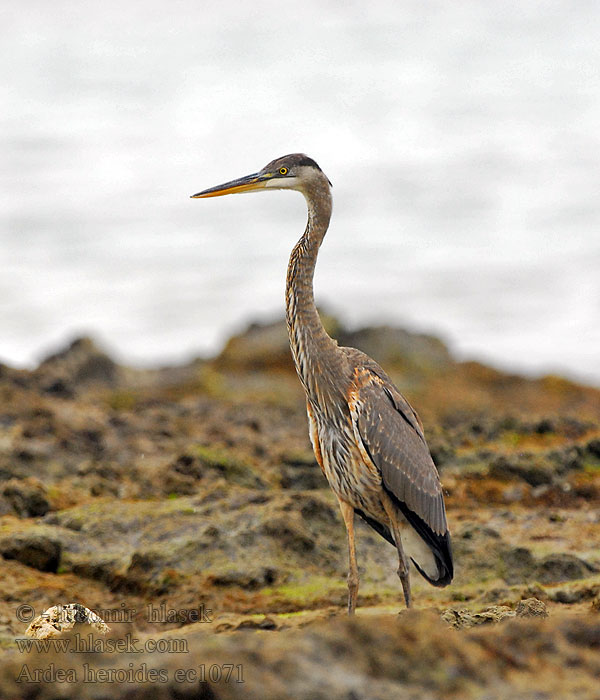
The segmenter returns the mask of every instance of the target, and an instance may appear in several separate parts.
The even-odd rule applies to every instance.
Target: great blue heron
[[[348,610],[351,614],[355,611],[359,582],[355,550],[354,515],[358,514],[378,533],[397,548],[399,559],[398,571],[407,608],[411,605],[409,556],[421,575],[431,584],[442,587],[450,583],[453,576],[453,562],[441,484],[424,437],[422,422],[382,368],[368,356],[353,348],[339,347],[324,329],[314,303],[313,278],[318,251],[329,225],[332,210],[331,183],[314,160],[303,154],[291,154],[274,160],[258,172],[197,193],[193,198],[205,198],[234,193],[270,189],[294,189],[304,194],[308,208],[308,222],[304,233],[292,251],[287,271],[286,298],[286,316],[291,349],[297,372],[306,392],[310,439],[318,462],[338,500],[349,539]]]

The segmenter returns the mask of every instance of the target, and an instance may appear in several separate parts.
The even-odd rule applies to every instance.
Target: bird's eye
[[[288,172],[288,168],[284,167],[282,167],[279,169],[279,173],[282,175],[286,175]]]

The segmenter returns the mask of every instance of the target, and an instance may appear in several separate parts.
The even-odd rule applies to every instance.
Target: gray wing
[[[378,365],[365,356],[370,361],[356,367],[349,400],[355,436],[364,458],[368,458],[380,473],[385,487],[403,504],[420,518],[438,535],[444,535],[448,530],[442,491],[438,473],[426,444],[420,422],[415,412]]]

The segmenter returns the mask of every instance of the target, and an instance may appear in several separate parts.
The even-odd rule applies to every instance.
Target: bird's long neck
[[[328,227],[332,210],[332,203],[329,187],[324,183],[319,183],[305,193],[308,207],[308,220],[305,232],[292,251],[287,272],[286,297],[286,316],[291,349],[298,374],[310,398],[317,390],[317,377],[327,371],[328,361],[335,355],[337,344],[325,331],[314,302],[313,279],[318,252]]]

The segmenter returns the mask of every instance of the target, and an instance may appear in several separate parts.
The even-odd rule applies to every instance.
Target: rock
[[[266,630],[274,630],[278,628],[277,622],[273,618],[265,616],[263,620],[259,624],[259,629]]]
[[[176,468],[179,472],[198,478],[207,473],[207,470],[212,470],[213,474],[217,474],[224,477],[227,481],[250,488],[261,489],[265,488],[265,483],[253,468],[252,464],[232,452],[222,449],[197,445],[190,449],[190,454],[185,454],[185,465],[178,461]],[[191,455],[193,461],[188,461]]]
[[[492,461],[489,468],[489,476],[496,479],[505,480],[521,479],[533,487],[547,486],[556,482],[558,478],[566,475],[569,471],[580,470],[583,465],[582,456],[583,450],[577,446],[568,446],[561,449],[551,450],[540,454],[528,452],[522,452],[516,455],[501,455]]]
[[[460,573],[461,580],[467,581],[486,580],[492,576],[497,577],[499,572],[505,572],[501,557],[507,546],[496,529],[476,523],[465,523],[456,533],[453,539],[452,546],[456,561],[461,562]]]
[[[243,332],[230,338],[225,347],[213,363],[220,369],[243,369],[248,371],[283,370],[295,372],[290,349],[286,321],[282,319],[269,323],[253,323]],[[321,314],[321,319],[326,329],[331,335],[336,336],[339,326],[338,320],[326,314]]]
[[[205,475],[206,471],[204,467],[204,462],[199,458],[193,455],[187,454],[182,454],[177,459],[172,466],[173,470],[181,474],[192,477],[195,479],[200,479]]]
[[[148,700],[196,698],[230,700],[263,700],[267,698],[294,698],[298,700],[429,700],[433,698],[559,698],[563,700],[596,698],[598,694],[598,662],[596,650],[600,647],[600,625],[596,615],[580,616],[565,620],[513,619],[498,625],[480,625],[473,629],[453,634],[436,614],[416,609],[399,618],[389,615],[340,616],[332,619],[321,618],[279,634],[259,634],[260,630],[285,627],[276,616],[229,616],[218,626],[228,634],[207,634],[206,625],[188,625],[184,634],[177,629],[177,637],[186,637],[185,665],[180,654],[157,654],[146,641],[157,637],[135,633],[142,651],[135,655],[105,651],[83,654],[71,647],[60,654],[27,655],[27,673],[45,673],[52,662],[55,675],[57,669],[76,669],[78,682],[61,683],[59,696],[65,700],[89,700],[101,698]],[[15,681],[24,666],[24,657],[15,648],[5,651],[3,696],[12,700],[50,700],[58,696],[56,679],[33,684]],[[177,669],[193,669],[211,669],[214,680],[183,682]],[[111,679],[104,683],[80,682],[84,674]],[[171,638],[161,630],[161,640]],[[234,674],[226,681],[228,667]]]
[[[313,452],[308,450],[285,450],[281,455],[281,462],[285,465],[293,467],[307,467],[318,466]]]
[[[391,367],[424,373],[441,370],[453,364],[453,360],[447,347],[439,338],[430,335],[415,333],[402,329],[389,326],[366,327],[355,331],[342,331],[338,336],[339,345],[354,347],[366,353],[384,367]]]
[[[82,372],[58,358],[35,375],[0,372],[0,504],[4,509],[0,539],[9,557],[15,540],[35,533],[60,543],[59,575],[39,572],[16,561],[3,561],[3,603],[0,607],[0,644],[24,666],[12,640],[23,631],[14,618],[14,601],[28,601],[41,611],[62,598],[67,587],[100,611],[122,607],[138,609],[132,632],[170,637],[163,623],[142,616],[147,603],[187,610],[203,601],[225,618],[196,631],[191,624],[184,634],[195,650],[184,663],[176,654],[154,655],[152,662],[173,668],[233,662],[244,664],[247,683],[214,685],[213,694],[242,697],[360,698],[518,696],[528,681],[570,682],[580,698],[586,697],[577,684],[589,651],[569,648],[559,627],[568,613],[590,629],[599,619],[588,608],[598,596],[596,576],[544,588],[534,583],[542,570],[553,581],[557,564],[534,554],[541,548],[595,557],[600,480],[596,443],[600,392],[591,388],[563,384],[564,398],[533,381],[450,362],[428,380],[423,371],[429,361],[408,358],[383,345],[395,333],[364,332],[375,358],[389,362],[427,422],[427,435],[437,463],[452,466],[442,478],[456,555],[456,580],[451,587],[436,591],[414,572],[415,610],[398,617],[402,594],[396,574],[397,552],[360,518],[356,519],[357,552],[362,581],[358,615],[346,621],[347,539],[339,508],[316,463],[308,441],[302,389],[294,374],[282,372],[284,355],[290,363],[284,326],[280,357],[266,357],[264,346],[250,361],[268,370],[245,372],[243,350],[227,370],[216,369],[211,361],[179,371],[119,370],[114,389],[109,374]],[[451,624],[476,627],[454,635],[443,621],[423,610],[433,594],[438,606],[470,609],[447,614]],[[150,685],[130,692],[172,696],[208,693],[208,688]],[[487,466],[501,454],[516,470],[488,480]],[[130,664],[129,655],[94,655],[79,660],[103,665]],[[52,512],[36,523],[36,491],[52,505]],[[33,692],[29,683],[0,692],[12,699]],[[72,690],[75,698],[104,692],[98,684]],[[557,613],[545,621],[532,598],[546,602]],[[568,426],[562,419],[572,412],[593,424]],[[255,634],[272,626],[292,628],[289,634]],[[209,635],[225,620],[231,635]],[[523,670],[515,688],[510,687],[511,669]],[[49,696],[57,691],[49,684],[33,689]],[[103,688],[126,694],[129,683]],[[555,603],[578,603],[571,612]],[[597,687],[597,669],[590,667],[590,677]],[[249,632],[234,631],[246,619]],[[575,576],[587,572],[576,562]],[[77,661],[60,653],[63,664]],[[275,610],[287,616],[262,617]],[[531,487],[532,473],[542,485]],[[210,656],[222,644],[222,656]]]
[[[265,616],[262,620],[250,619],[243,620],[234,628],[237,630],[274,630],[278,629],[278,624],[273,618]]]
[[[220,368],[237,368],[241,367],[247,370],[264,370],[276,368],[290,371],[294,370],[289,344],[287,328],[283,320],[267,324],[253,323],[241,334],[230,338],[225,347],[215,361],[216,366]]]
[[[281,467],[281,479],[280,484],[283,489],[287,489],[301,491],[327,488],[328,484],[317,464],[309,467]]]
[[[515,503],[523,501],[527,496],[529,492],[528,486],[522,483],[518,483],[511,486],[507,486],[502,492],[502,499],[504,503]]]
[[[491,606],[478,612],[474,613],[466,609],[448,609],[442,613],[441,618],[451,626],[457,629],[464,629],[479,625],[490,624],[498,622],[509,617],[515,617],[516,613],[507,606]]]
[[[505,587],[496,587],[484,592],[480,597],[481,602],[488,603],[493,603],[497,604],[510,599],[511,597],[511,592],[509,588]]]
[[[190,495],[196,493],[199,487],[199,481],[209,472],[201,459],[191,454],[185,453],[178,456],[176,460],[166,468],[162,480],[163,492],[167,495],[173,494],[182,495]]]
[[[75,396],[75,387],[66,380],[62,378],[58,378],[43,382],[42,389],[45,393],[55,396],[58,398],[69,399],[73,399]]]
[[[584,436],[590,429],[594,429],[596,425],[588,421],[580,420],[571,416],[561,416],[558,421],[558,432],[565,437],[571,439],[578,439]]]
[[[428,444],[432,458],[439,471],[443,467],[449,463],[452,462],[456,455],[456,451],[452,446],[448,440],[438,435],[439,436],[433,436],[428,438]]]
[[[298,553],[303,554],[313,551],[315,548],[315,542],[313,538],[306,534],[305,528],[300,526],[294,517],[274,516],[261,525],[260,532],[279,541],[280,545],[286,549],[288,548]]]
[[[589,454],[597,459],[600,459],[600,438],[594,438],[588,442],[586,446],[586,450]]]
[[[332,523],[337,523],[339,515],[339,508],[335,507],[331,502],[320,497],[309,495],[305,495],[295,501],[295,507],[299,509],[300,513],[305,520],[309,522]]]
[[[594,619],[591,624],[583,624],[580,619],[566,619],[562,627],[566,638],[570,642],[587,650],[596,650],[600,649],[600,622]]]
[[[266,483],[256,472],[250,462],[234,453],[222,448],[196,445],[189,448],[164,470],[162,482],[163,493],[168,494],[190,495],[199,491],[202,484],[205,489],[205,479],[215,479],[222,477],[231,483],[255,489],[266,489]]]
[[[130,566],[124,569],[122,560],[112,560],[108,558],[104,561],[97,559],[87,562],[74,563],[71,568],[74,573],[83,578],[89,578],[102,583],[112,592],[123,594],[146,595],[165,595],[169,590],[169,585],[167,576],[162,577],[154,570],[147,570],[148,563],[146,559],[140,560],[139,555],[133,554]],[[160,561],[152,562],[157,570],[160,565]]]
[[[99,384],[113,386],[117,384],[120,377],[120,368],[107,354],[100,350],[89,337],[81,337],[71,342],[68,347],[49,356],[40,364],[33,374],[39,382],[43,391],[66,398],[70,398],[78,387],[93,384]]]
[[[342,328],[336,319],[326,314],[321,313],[321,318],[328,333],[338,340],[339,345],[354,347],[365,352],[382,365],[425,373],[445,368],[453,363],[449,350],[443,342],[434,336],[416,333],[389,326],[369,327],[351,331]],[[267,324],[252,323],[243,333],[231,338],[215,361],[215,365],[222,369],[242,368],[249,370],[285,369],[293,372],[293,364],[290,351],[286,323],[282,320]]]
[[[2,495],[11,507],[13,511],[21,517],[37,517],[44,516],[50,509],[50,505],[46,497],[46,490],[42,483],[32,478],[22,480],[12,479],[2,486]]]
[[[476,524],[467,524],[457,532],[456,537],[465,540],[472,540],[486,538],[500,539],[500,535],[498,531],[488,526],[484,526]]]
[[[0,553],[6,559],[13,559],[40,571],[56,573],[60,563],[62,548],[60,541],[52,539],[48,536],[36,534],[19,534],[0,539]]]
[[[21,370],[10,367],[0,361],[0,383],[6,386],[12,386],[22,388],[29,388],[33,382],[31,378],[31,372],[25,370]]]
[[[551,594],[550,599],[556,602],[563,604],[573,604],[581,601],[584,597],[581,591],[570,589],[561,589]]]
[[[536,423],[533,427],[533,431],[539,435],[543,435],[551,433],[555,433],[557,430],[556,425],[556,421],[550,418],[543,418]]]
[[[530,550],[524,547],[514,547],[506,550],[502,552],[501,559],[504,569],[503,579],[510,584],[514,584],[523,582],[536,578],[535,574],[537,570],[536,566],[536,562]]]
[[[317,463],[313,451],[303,450],[286,450],[281,456],[282,465],[280,469],[281,475],[281,479],[280,483],[282,488],[293,490],[311,490],[315,489],[328,488],[327,483]]]
[[[537,583],[526,585],[520,594],[525,597],[522,599],[531,598],[535,598],[539,600],[545,601],[550,599],[550,597],[545,589],[541,585]]]
[[[535,598],[527,598],[529,599],[522,600],[517,604],[516,613],[516,617],[548,617],[548,611],[544,602]]]
[[[562,553],[550,555],[541,560],[537,566],[537,579],[543,583],[559,582],[573,580],[583,578],[589,575],[591,568],[586,562],[573,555]]]
[[[198,492],[198,480],[193,477],[181,474],[169,468],[164,475],[163,479],[161,480],[164,494],[168,496],[174,496],[191,495]]]
[[[511,480],[517,478],[522,479],[533,487],[537,486],[551,484],[556,472],[552,465],[536,456],[529,453],[522,453],[519,455],[510,457],[502,455],[498,457],[490,464],[489,471],[489,477],[501,480]]]
[[[111,630],[98,615],[88,608],[78,603],[68,603],[53,606],[34,619],[26,630],[24,635],[38,639],[55,638],[71,630],[77,624],[87,624],[95,631],[103,635]]]
[[[213,585],[221,587],[234,586],[249,590],[255,590],[267,586],[273,585],[278,580],[278,571],[273,567],[262,567],[251,569],[234,569],[221,572],[216,571],[210,575],[209,580]]]
[[[107,580],[112,591],[129,592],[144,594],[165,595],[182,578],[176,570],[164,568],[164,555],[160,548],[134,552],[128,567],[124,574],[117,572]]]
[[[583,450],[577,446],[568,446],[561,449],[551,451],[547,453],[548,458],[555,466],[556,472],[561,475],[569,471],[581,470],[583,464],[582,459]]]

